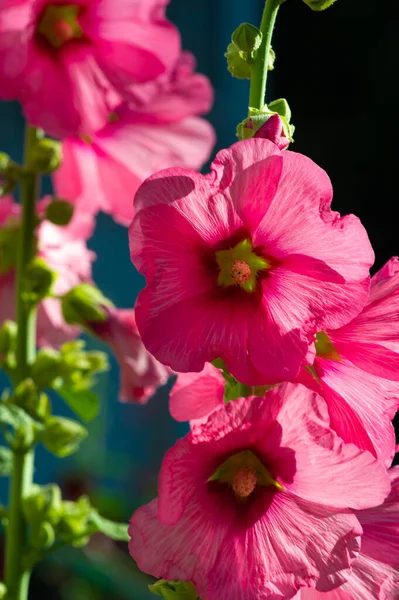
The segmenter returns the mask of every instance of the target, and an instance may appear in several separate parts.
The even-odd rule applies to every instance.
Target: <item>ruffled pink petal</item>
[[[281,432],[280,449],[271,447],[272,436],[265,434],[265,439],[259,442],[266,456],[274,455],[273,464],[278,464],[276,472],[280,474],[280,479],[286,489],[304,499],[337,508],[362,508],[366,506],[375,506],[382,503],[390,491],[390,482],[383,465],[368,452],[361,451],[353,444],[344,443],[331,429],[327,406],[322,398],[299,384],[288,384],[274,391],[276,398],[280,393],[285,397],[276,421]],[[295,466],[294,473],[286,467],[293,459]],[[294,449],[294,459],[287,453],[287,449]],[[369,486],[370,476],[375,485]],[[270,394],[270,402],[272,397],[270,393],[265,397],[265,404]]]
[[[179,373],[176,381],[170,393],[170,401],[169,406],[172,417],[179,421],[188,421],[204,418],[216,408],[223,405],[224,390],[225,382],[221,372],[209,363],[206,363],[202,372],[198,373]]]
[[[315,589],[311,588],[303,588],[294,596],[293,600],[358,600],[355,598],[348,592],[344,590],[345,585],[327,592],[321,592]]]
[[[399,405],[399,391],[397,383],[390,382],[360,369],[344,358],[341,362],[322,359],[316,359],[315,366],[321,382],[319,393],[323,395],[329,407],[329,412],[332,426],[345,442],[350,442],[357,445],[360,449],[369,450],[389,466],[394,455],[395,449],[395,441],[394,430],[391,422]]]

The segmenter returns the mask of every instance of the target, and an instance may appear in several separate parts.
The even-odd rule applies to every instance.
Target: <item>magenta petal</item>
[[[182,373],[178,374],[177,379],[170,393],[170,410],[172,417],[179,421],[189,421],[203,418],[209,414],[217,407],[223,405],[224,387],[224,380],[221,372],[209,363],[206,363],[202,372],[198,373]]]

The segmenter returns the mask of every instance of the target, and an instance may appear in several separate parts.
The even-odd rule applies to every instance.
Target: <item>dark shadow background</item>
[[[314,13],[300,0],[288,0],[281,7],[273,45],[277,55],[275,70],[269,75],[268,100],[284,97],[290,102],[296,131],[292,150],[306,154],[327,171],[334,185],[333,208],[344,214],[353,212],[359,216],[367,229],[376,254],[376,268],[382,266],[391,256],[399,253],[396,218],[398,155],[394,145],[399,134],[397,121],[399,56],[398,46],[399,6],[395,0],[338,0],[333,7],[322,13]],[[127,519],[136,507],[155,496],[157,475],[163,454],[187,428],[175,423],[167,413],[167,390],[162,390],[144,407],[122,405],[117,402],[118,373],[115,361],[111,356],[112,372],[101,380],[98,390],[102,398],[102,415],[91,425],[91,436],[80,453],[70,459],[56,459],[40,450],[35,480],[41,484],[55,479],[62,484],[66,497],[73,498],[87,491],[106,516]],[[248,82],[233,79],[227,71],[224,54],[232,32],[243,21],[259,24],[264,0],[171,0],[169,16],[181,29],[184,46],[198,57],[198,69],[210,77],[215,88],[215,105],[210,117],[218,136],[218,149],[235,142],[235,127],[247,114]],[[36,570],[32,583],[31,598],[71,600],[144,600],[154,597],[147,592],[147,579],[138,574],[123,545],[119,549],[100,538],[86,550],[67,550]],[[95,282],[119,307],[131,307],[143,281],[130,263],[126,230],[100,214],[95,235],[89,244],[99,255],[94,267]],[[19,107],[11,103],[0,103],[0,149],[8,152],[16,159],[20,159],[23,122]],[[6,488],[0,483],[1,504],[6,502]],[[61,404],[54,409],[69,415]],[[0,379],[0,388],[7,383]]]

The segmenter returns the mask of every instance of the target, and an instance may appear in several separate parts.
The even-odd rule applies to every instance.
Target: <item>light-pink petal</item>
[[[204,369],[199,373],[178,373],[176,381],[170,393],[170,399],[169,406],[172,417],[179,421],[188,421],[204,418],[216,408],[223,405],[224,387],[225,383],[221,372],[209,363],[206,363]]]

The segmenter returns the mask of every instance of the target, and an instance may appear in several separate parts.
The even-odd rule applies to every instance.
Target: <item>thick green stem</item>
[[[272,36],[278,10],[282,0],[266,0],[265,6],[260,27],[260,29],[263,35],[262,42],[257,54],[256,59],[252,67],[250,89],[249,106],[261,110],[265,102],[266,87],[268,71],[268,65]]]
[[[16,310],[18,330],[17,345],[17,383],[22,381],[29,375],[29,366],[35,358],[36,348],[36,310],[24,301],[23,288],[26,269],[35,253],[36,202],[40,191],[40,179],[37,174],[26,172],[21,183],[21,196],[22,212],[16,274]],[[9,518],[6,535],[5,580],[8,591],[7,600],[27,600],[29,584],[30,572],[24,567],[24,559],[27,547],[26,526],[22,509],[22,499],[28,492],[33,480],[34,462],[34,455],[33,450],[24,450],[20,448],[14,450],[13,461],[13,471],[10,484],[9,501]],[[27,165],[38,135],[38,130],[27,125],[24,152],[24,164]]]

